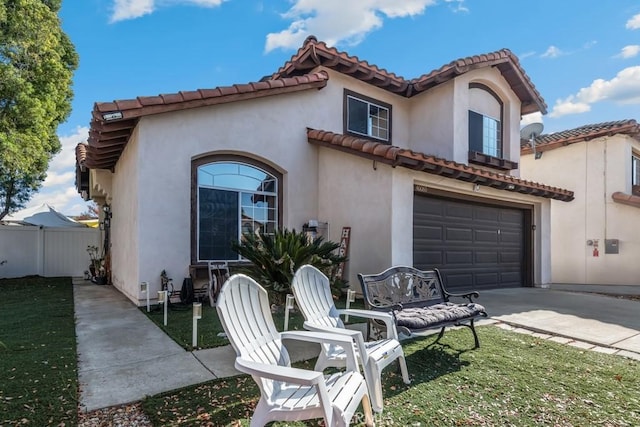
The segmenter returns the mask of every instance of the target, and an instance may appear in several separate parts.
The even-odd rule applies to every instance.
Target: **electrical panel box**
[[[619,240],[617,239],[605,239],[605,254],[618,254],[619,252]]]

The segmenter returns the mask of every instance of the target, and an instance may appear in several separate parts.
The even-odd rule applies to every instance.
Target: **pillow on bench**
[[[404,327],[414,330],[434,328],[446,323],[451,323],[457,321],[461,321],[473,318],[485,312],[485,308],[481,305],[476,303],[458,304],[448,302],[444,302],[426,307],[421,307],[405,308],[401,310],[394,310],[395,317],[397,326]]]

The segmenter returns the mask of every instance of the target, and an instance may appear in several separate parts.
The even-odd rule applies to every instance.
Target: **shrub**
[[[321,270],[330,278],[335,296],[346,283],[340,279],[333,279],[335,269],[342,262],[346,261],[346,257],[337,255],[338,243],[326,241],[321,237],[311,241],[305,233],[286,229],[277,231],[273,234],[264,234],[246,233],[239,242],[232,242],[233,249],[253,264],[238,270],[251,277],[263,286],[269,292],[271,301],[276,304],[283,304],[287,294],[291,292],[290,285],[296,270],[303,265],[310,264]]]

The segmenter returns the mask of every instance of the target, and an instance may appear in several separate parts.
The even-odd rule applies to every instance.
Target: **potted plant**
[[[106,276],[105,272],[104,259],[98,253],[99,251],[97,246],[93,245],[87,245],[87,251],[90,257],[90,264],[89,269],[91,276],[91,281],[97,284],[106,284]]]

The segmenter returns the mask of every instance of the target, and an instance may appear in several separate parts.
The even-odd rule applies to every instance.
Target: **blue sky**
[[[63,0],[60,16],[63,28],[71,38],[80,56],[80,65],[75,75],[73,110],[69,119],[57,129],[64,148],[52,161],[43,188],[27,206],[48,203],[67,215],[75,215],[87,210],[74,187],[75,144],[86,139],[93,103],[256,81],[278,69],[296,51],[308,34],[410,80],[459,58],[508,48],[519,57],[522,66],[547,103],[549,113],[543,117],[525,118],[525,122],[542,120],[548,133],[593,123],[626,119],[640,120],[640,2],[636,0],[599,1],[589,0],[279,0],[272,1],[238,0]]]

